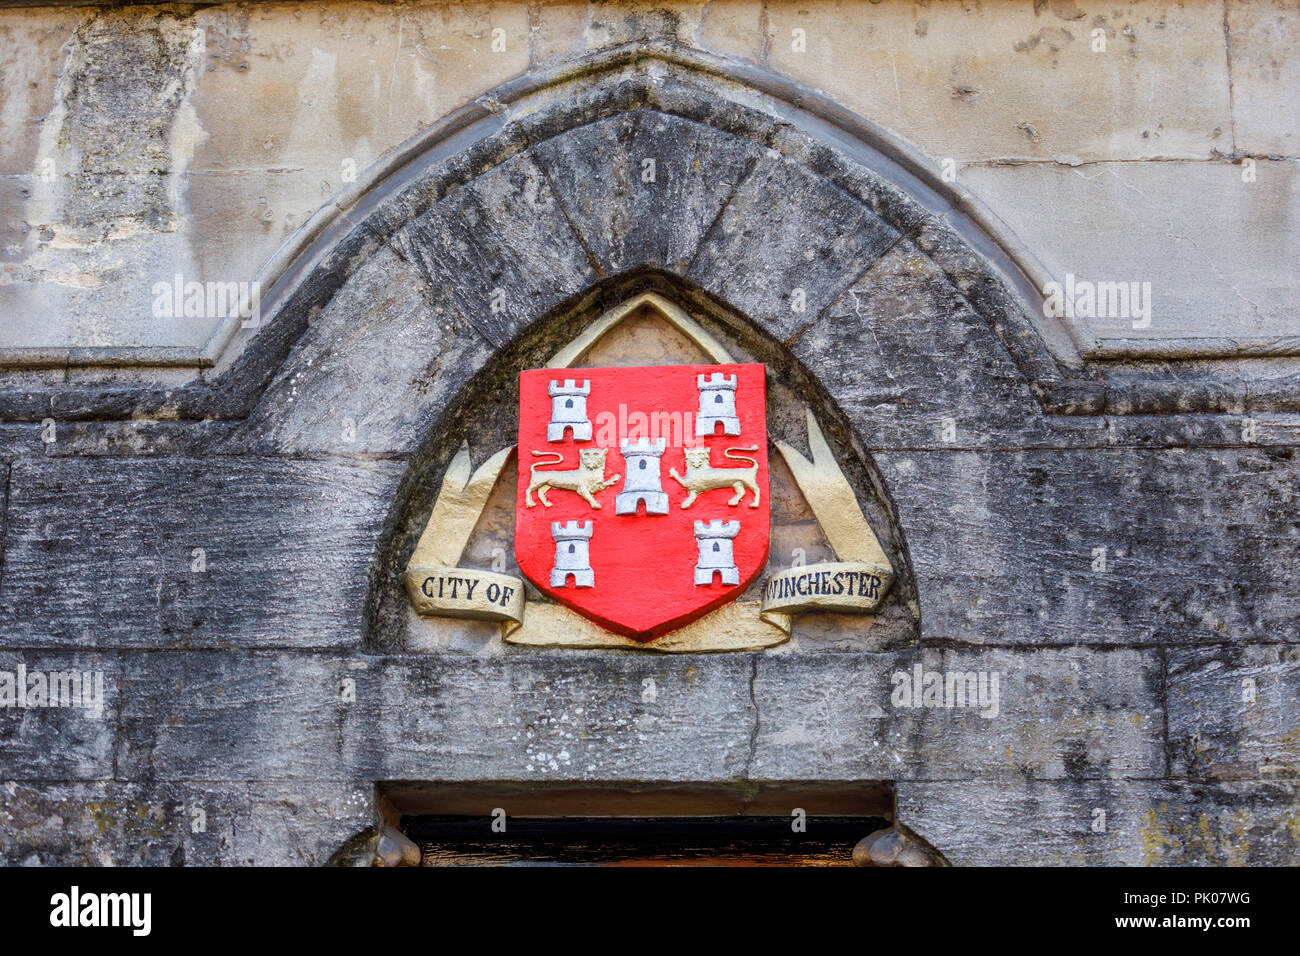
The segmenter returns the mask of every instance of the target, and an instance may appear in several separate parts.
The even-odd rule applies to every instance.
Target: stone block
[[[1211,4],[1183,5],[1161,0],[1113,5],[1068,2],[1008,7],[838,2],[810,6],[790,1],[766,4],[767,64],[781,73],[824,92],[827,96],[899,135],[935,159],[936,170],[941,160],[1119,160],[1209,157],[1213,149],[1230,152],[1230,100],[1222,9]],[[1105,36],[1106,52],[1092,52],[1094,30]],[[804,31],[805,50],[797,51],[795,29]]]
[[[11,475],[0,625],[7,646],[97,647],[346,645],[360,643],[368,568],[401,468],[388,462],[242,460],[217,456],[203,460],[26,460],[14,464]]]

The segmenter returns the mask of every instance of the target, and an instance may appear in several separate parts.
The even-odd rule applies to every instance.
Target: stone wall
[[[541,3],[452,4],[276,3],[80,7],[40,5],[0,10],[3,221],[0,348],[39,380],[104,377],[111,357],[147,367],[150,377],[183,381],[212,360],[224,342],[214,318],[155,316],[153,286],[178,274],[200,281],[254,281],[278,248],[379,158],[457,108],[513,78],[632,41],[671,41],[746,63],[805,85],[899,136],[1001,218],[1050,277],[1151,282],[1154,304],[1149,328],[1112,316],[1077,320],[1072,331],[1078,346],[1091,357],[1295,354],[1297,148],[1297,7],[1273,2],[1140,3],[1104,6],[1063,2],[946,4],[725,2],[705,4]]]
[[[385,781],[642,784],[891,781],[901,821],[959,863],[1285,863],[1297,861],[1298,409],[1294,347],[1294,107],[1286,97],[1294,10],[1232,3],[1084,10],[1074,5],[717,4],[699,5],[281,5],[3,10],[5,154],[8,372],[0,394],[0,448],[5,462],[0,671],[103,673],[103,713],[50,708],[0,710],[0,847],[7,862],[324,862],[376,821],[374,784]],[[394,637],[409,623],[397,580],[451,454],[465,439],[479,462],[510,432],[511,382],[609,305],[644,288],[667,294],[815,408],[906,585],[891,599],[899,626],[834,645],[810,628],[778,652],[692,656],[485,646],[414,653]],[[1150,329],[1044,318],[1038,280],[1069,271],[1085,278],[1152,281],[1156,304]],[[266,279],[260,324],[151,317],[152,284],[179,272],[200,280]],[[998,714],[899,705],[893,676],[921,669],[1000,674]],[[653,189],[636,175],[647,156],[657,160]]]

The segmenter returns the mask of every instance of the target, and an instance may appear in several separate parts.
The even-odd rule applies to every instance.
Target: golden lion
[[[605,480],[606,448],[581,449],[579,453],[579,466],[573,469],[563,470],[537,471],[539,465],[554,465],[563,461],[564,455],[559,452],[532,451],[533,456],[554,455],[554,461],[535,462],[530,469],[530,479],[526,492],[526,507],[536,507],[532,496],[535,490],[544,508],[553,506],[546,496],[547,488],[574,491],[594,509],[602,508],[592,495],[617,483],[620,479],[619,474]]]
[[[708,447],[685,448],[685,476],[679,475],[675,468],[670,468],[669,474],[690,493],[680,506],[684,509],[689,508],[700,494],[711,490],[730,487],[736,492],[727,504],[734,507],[743,499],[746,488],[754,493],[749,507],[759,508],[760,491],[757,485],[758,464],[755,458],[731,454],[738,451],[757,452],[758,446],[729,448],[724,451],[724,457],[731,460],[749,461],[751,467],[712,467],[710,461],[710,451]]]

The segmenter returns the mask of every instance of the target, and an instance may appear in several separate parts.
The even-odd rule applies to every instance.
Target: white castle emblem
[[[694,582],[696,586],[712,585],[715,574],[720,574],[723,585],[739,585],[739,572],[734,560],[733,539],[739,534],[740,524],[739,520],[723,521],[716,519],[706,522],[697,520],[693,524],[699,550],[698,562],[694,572]]]
[[[572,429],[574,441],[588,441],[592,439],[593,427],[587,415],[587,398],[591,389],[590,380],[584,380],[580,386],[572,379],[567,379],[562,382],[553,380],[548,383],[548,393],[552,400],[552,415],[547,427],[547,442],[563,442],[566,429]]]
[[[661,482],[660,459],[666,449],[666,439],[661,438],[652,442],[648,439],[643,438],[633,442],[625,440],[620,441],[620,450],[625,460],[625,472],[623,488],[616,497],[616,515],[636,515],[639,502],[644,501],[647,515],[663,515],[669,512],[669,496],[663,491]]]
[[[593,533],[593,522],[589,521],[551,522],[551,531],[556,547],[555,561],[549,584],[554,588],[566,587],[569,576],[573,576],[575,588],[594,588],[594,571],[590,566],[589,543]]]
[[[716,372],[706,377],[703,373],[697,376],[697,385],[699,392],[699,412],[696,420],[695,437],[705,437],[715,435],[715,424],[722,423],[724,436],[738,436],[742,432],[736,408],[737,375],[733,374],[729,376]]]

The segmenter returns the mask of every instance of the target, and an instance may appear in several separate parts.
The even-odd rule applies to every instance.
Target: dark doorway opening
[[[620,866],[852,866],[852,848],[866,835],[889,826],[884,817],[757,817],[528,818],[505,821],[505,832],[492,832],[492,821],[483,817],[418,816],[402,818],[402,831],[420,846],[422,866],[517,866],[540,865]]]
[[[575,784],[519,781],[451,783],[393,781],[378,785],[382,816],[418,846],[423,866],[557,865],[616,866],[851,866],[853,847],[866,836],[892,826],[893,786],[883,781],[768,782],[741,784]]]

